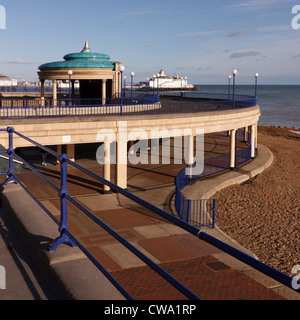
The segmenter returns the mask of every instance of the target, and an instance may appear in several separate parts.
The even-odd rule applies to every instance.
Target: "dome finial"
[[[88,40],[86,40],[85,43],[85,45],[82,51],[82,52],[91,51],[91,49],[90,49],[88,44]]]

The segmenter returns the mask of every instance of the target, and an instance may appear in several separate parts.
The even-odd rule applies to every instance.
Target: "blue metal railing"
[[[39,118],[43,118],[47,117],[54,118],[78,116],[120,116],[124,115],[128,116],[143,115],[158,115],[182,113],[192,113],[227,110],[245,108],[251,107],[257,104],[256,98],[244,96],[236,96],[235,100],[231,100],[225,99],[221,100],[214,98],[197,98],[202,101],[194,101],[174,103],[163,103],[159,104],[160,99],[159,96],[146,94],[125,94],[122,99],[119,97],[111,99],[55,99],[0,99],[0,119],[16,119]]]
[[[7,153],[9,156],[9,169],[7,173],[7,178],[4,185],[10,182],[15,182],[19,184],[53,220],[59,227],[60,236],[58,237],[50,248],[50,250],[55,250],[61,243],[68,243],[74,246],[78,246],[96,266],[127,299],[133,299],[130,295],[69,231],[67,220],[67,202],[69,201],[78,208],[85,214],[108,232],[166,280],[187,297],[191,299],[199,299],[197,296],[152,261],[123,238],[69,195],[67,184],[67,169],[68,165],[72,166],[96,180],[108,186],[114,191],[121,194],[162,217],[179,227],[187,231],[198,238],[207,242],[247,264],[300,293],[300,289],[294,289],[292,283],[292,278],[224,243],[183,221],[173,216],[131,193],[70,160],[66,154],[60,155],[48,148],[15,131],[12,127],[0,131],[7,131],[9,136],[9,146]],[[26,140],[35,146],[51,154],[60,160],[61,168],[61,187],[57,186],[45,177],[23,159],[19,156],[15,154],[13,147],[13,136],[14,134]],[[13,170],[13,161],[14,157],[22,161],[31,170],[37,174],[58,192],[61,200],[61,217],[60,221],[34,196],[15,174]]]

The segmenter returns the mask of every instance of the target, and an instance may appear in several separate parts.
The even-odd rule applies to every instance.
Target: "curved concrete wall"
[[[118,141],[119,133],[124,133],[124,121],[126,124],[127,133],[133,130],[137,131],[140,129],[147,132],[150,138],[151,130],[173,130],[177,129],[181,130],[188,129],[192,129],[194,135],[197,130],[204,130],[204,133],[210,133],[231,130],[256,125],[261,113],[258,105],[253,107],[233,110],[205,112],[200,113],[180,114],[154,115],[114,117],[103,117],[85,118],[75,117],[67,119],[43,119],[21,120],[2,120],[2,128],[12,126],[17,131],[37,142],[43,145],[52,145],[73,144],[92,143],[101,142],[97,136],[100,129],[103,132],[114,132]],[[23,147],[32,146],[29,142],[14,135],[14,147]],[[7,148],[8,146],[8,134],[4,132],[0,132],[0,144]]]

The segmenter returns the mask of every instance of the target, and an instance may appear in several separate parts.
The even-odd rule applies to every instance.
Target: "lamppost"
[[[233,109],[235,109],[235,79],[237,72],[236,68],[235,70],[234,68],[232,72],[233,76]]]
[[[231,75],[229,75],[228,78],[229,82],[228,83],[228,100],[230,100],[230,94],[231,80]]]
[[[72,100],[71,89],[72,86],[71,81],[71,77],[73,73],[73,72],[72,70],[68,70],[69,80],[69,106],[71,106],[71,98]]]
[[[159,80],[160,74],[157,74],[157,95],[159,98]]]
[[[131,104],[133,104],[133,78],[135,74],[134,72],[131,72]]]
[[[123,92],[124,98],[126,95],[126,81],[127,77],[125,75],[124,77],[124,88]]]
[[[259,74],[257,73],[254,74],[255,80],[255,98],[257,98],[257,83]]]
[[[121,113],[120,113],[122,117],[123,100],[123,81],[122,83],[123,79],[123,73],[125,69],[126,68],[122,65],[120,65],[119,68],[119,70],[121,74]]]

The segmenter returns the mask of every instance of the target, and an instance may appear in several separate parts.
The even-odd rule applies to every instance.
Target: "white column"
[[[56,151],[60,156],[62,153],[62,145],[57,145],[56,147]],[[56,164],[59,164],[60,163],[59,159],[56,159]]]
[[[245,127],[244,130],[244,142],[247,142],[248,140],[248,127]]]
[[[70,160],[74,162],[75,160],[75,145],[73,144],[68,144],[67,147],[67,155],[68,155]]]
[[[118,124],[118,131],[116,156],[117,160],[116,170],[117,176],[117,185],[122,188],[125,189],[127,188],[127,158],[128,160],[127,153],[127,122],[125,121],[119,121]]]
[[[256,137],[255,139],[256,133],[256,127],[257,126],[253,125],[251,127],[251,158],[254,158],[255,157],[256,141]]]
[[[125,189],[127,188],[127,140],[126,142],[122,141],[118,141],[117,144],[117,185],[122,188]]]
[[[102,80],[102,105],[105,105],[106,103],[106,81],[108,80]]]
[[[104,150],[104,179],[108,181],[110,181],[111,177],[110,162],[111,162],[110,157],[110,144],[109,142],[105,142],[104,145],[105,145]],[[104,185],[104,193],[106,193],[110,191],[110,187],[106,185]]]
[[[194,138],[192,134],[187,137],[188,142],[187,159],[187,164],[189,168],[188,169],[187,173],[191,178],[192,176],[192,166],[194,162]]]
[[[233,169],[234,169],[236,164],[235,161],[236,138],[236,130],[230,130],[230,168]]]
[[[57,104],[57,80],[53,80],[53,106],[56,106]]]

